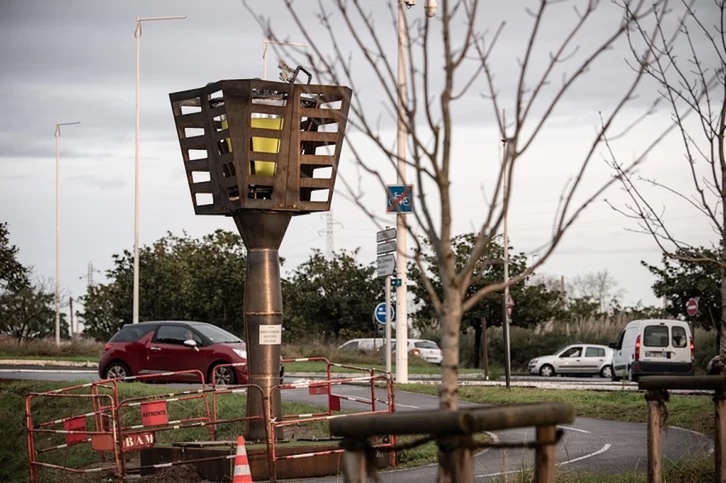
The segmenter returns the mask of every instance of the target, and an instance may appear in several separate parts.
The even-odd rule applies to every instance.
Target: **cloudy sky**
[[[135,18],[186,15],[186,20],[144,23],[141,47],[140,244],[150,244],[168,232],[200,236],[219,228],[235,230],[231,218],[195,216],[191,205],[167,94],[201,86],[218,79],[262,77],[263,32],[240,0],[193,1],[3,0],[0,4],[0,99],[4,115],[0,119],[0,220],[9,222],[11,241],[20,247],[20,261],[34,267],[37,277],[52,282],[55,271],[55,124],[78,121],[82,124],[60,128],[60,185],[61,279],[64,290],[77,297],[84,293],[89,261],[100,272],[93,275],[98,282],[111,266],[112,255],[133,248],[134,164]],[[517,170],[509,232],[514,249],[536,257],[536,251],[548,238],[560,192],[572,176],[599,122],[598,111],[608,111],[630,72],[624,60],[628,52],[623,48],[610,53],[603,66],[576,88]],[[650,289],[653,279],[640,262],[658,263],[660,256],[649,237],[632,231],[636,226],[598,200],[589,207],[540,271],[569,279],[587,272],[608,270],[624,291],[624,302],[658,304]],[[465,161],[484,156],[496,161],[500,147],[491,112],[478,94],[486,89],[481,84],[457,112],[454,157],[451,186],[456,206],[454,228],[458,234],[478,228],[491,191],[492,164]],[[280,251],[290,269],[306,259],[315,248],[325,251],[330,235],[335,250],[361,248],[361,262],[372,263],[375,258],[375,233],[380,227],[361,212],[339,184],[333,205],[333,234],[326,233],[326,215],[316,214],[294,218]],[[504,90],[515,74],[532,21],[523,8],[535,2],[483,2],[490,7],[480,18],[480,31],[495,29],[501,20],[508,20],[493,63]],[[641,172],[677,186],[687,175],[679,140],[672,136],[650,155]],[[685,206],[659,193],[655,204],[662,204],[681,237],[698,245],[714,241],[714,234]],[[386,223],[384,194],[378,185],[354,165],[344,148],[340,176],[365,195],[362,202],[381,215],[377,223]],[[302,37],[291,25],[282,0],[249,1],[261,15],[271,17],[279,36],[301,43]],[[665,110],[651,119],[644,128],[619,144],[619,155],[631,159],[646,140],[670,122]],[[571,4],[550,16],[541,33],[539,61],[562,35],[562,25],[572,20]],[[593,45],[619,17],[607,8],[595,25],[582,33],[581,45]],[[395,64],[395,37],[388,8],[372,12],[377,21]],[[588,173],[584,190],[595,188],[613,174],[599,159]],[[373,87],[355,92],[361,103],[384,111]],[[267,57],[268,77],[276,77],[277,52],[270,50]],[[326,35],[312,14],[305,17],[311,35]],[[634,118],[649,100],[647,91],[625,116]],[[622,206],[626,200],[616,186],[605,197]],[[380,172],[395,182],[394,170],[382,161]],[[343,28],[338,33],[342,50],[348,49]],[[422,4],[408,14],[423,17]],[[393,135],[384,118],[382,135]],[[362,72],[360,85],[368,87]]]

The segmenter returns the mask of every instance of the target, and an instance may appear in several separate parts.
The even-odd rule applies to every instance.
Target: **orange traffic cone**
[[[236,453],[234,461],[234,465],[232,483],[253,483],[252,477],[245,445],[245,441],[243,436],[238,436],[237,442]]]

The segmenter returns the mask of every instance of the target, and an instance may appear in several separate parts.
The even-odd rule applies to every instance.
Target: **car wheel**
[[[235,384],[236,380],[236,376],[233,367],[217,364],[211,369],[210,374],[209,383],[215,383],[221,385],[230,385]]]
[[[555,375],[554,367],[548,364],[544,364],[540,369],[539,374],[544,377],[551,377]]]
[[[608,366],[603,367],[601,371],[600,372],[600,376],[603,378],[612,378],[613,376],[613,371],[611,366],[607,365]]]
[[[105,379],[113,379],[126,378],[132,376],[131,372],[128,367],[124,363],[118,362],[112,362],[106,369],[104,375]]]

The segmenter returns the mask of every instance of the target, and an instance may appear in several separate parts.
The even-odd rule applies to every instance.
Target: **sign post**
[[[386,371],[390,373],[391,369],[391,322],[393,318],[391,303],[391,276],[395,274],[396,263],[394,254],[397,250],[396,237],[398,231],[394,228],[385,227],[387,229],[377,232],[376,236],[377,246],[377,273],[378,277],[385,277],[385,300],[383,316],[384,316],[385,330]],[[376,319],[382,323],[379,312],[380,304],[376,307],[375,314]]]

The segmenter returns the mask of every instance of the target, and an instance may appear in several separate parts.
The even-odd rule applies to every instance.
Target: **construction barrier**
[[[269,480],[276,481],[278,461],[342,453],[339,449],[297,454],[280,454],[274,436],[276,428],[291,428],[341,417],[341,400],[363,405],[365,410],[354,414],[368,414],[394,411],[394,397],[391,375],[382,371],[330,363],[325,357],[287,360],[282,362],[304,361],[319,362],[326,365],[326,379],[293,384],[283,384],[273,387],[272,392],[308,389],[308,394],[324,396],[323,411],[309,414],[283,414],[280,419],[272,418],[269,403],[263,398],[263,416],[245,416],[244,403],[234,400],[237,395],[247,396],[250,390],[263,392],[259,386],[248,384],[228,385],[206,384],[203,373],[196,370],[169,372],[104,380],[41,393],[31,393],[26,396],[26,423],[30,482],[35,483],[41,481],[38,470],[42,468],[71,475],[93,473],[116,476],[121,482],[129,474],[139,474],[173,466],[235,459],[240,443],[235,441],[243,432],[244,424],[252,419],[263,420],[266,434],[266,463]],[[127,457],[129,453],[143,450],[157,451],[158,445],[178,444],[180,434],[188,441],[206,441],[231,448],[231,454],[198,457],[191,453],[176,459],[152,463]],[[120,399],[118,383],[188,379],[200,382],[200,386],[191,389]],[[34,409],[49,402],[58,408],[57,418],[49,421],[38,421],[33,418]],[[343,384],[360,385],[370,389],[369,397],[350,396],[335,391]],[[330,370],[335,367],[362,374],[356,377],[334,378]],[[386,389],[386,397],[376,397],[376,387]],[[396,440],[390,438],[384,445],[394,445]],[[82,467],[74,461],[84,461]],[[237,464],[229,468],[233,473]],[[195,409],[190,415],[189,406]],[[396,463],[393,454],[390,462]]]
[[[353,413],[357,415],[395,412],[395,398],[391,374],[384,371],[368,368],[332,363],[326,357],[313,357],[311,358],[283,359],[283,363],[296,362],[320,362],[326,365],[326,379],[319,381],[311,381],[289,384],[281,384],[272,388],[272,392],[276,391],[297,390],[307,388],[309,396],[322,396],[327,398],[327,411],[323,413],[315,413],[287,415],[283,414],[280,421],[270,417],[268,434],[275,434],[275,428],[297,426],[344,417],[346,414],[334,414],[341,411],[341,401],[344,400],[364,405],[367,409]],[[270,463],[273,476],[278,461],[319,456],[326,454],[343,454],[343,449],[328,450],[298,454],[278,455],[277,448],[277,443],[273,438],[270,450]],[[367,387],[370,391],[370,397],[366,398],[346,395],[334,392],[335,387],[352,384]],[[347,377],[333,378],[332,367],[365,374],[357,377]],[[382,439],[378,447],[392,447],[396,442],[394,435]],[[377,385],[386,387],[386,400],[377,397],[376,391]],[[394,452],[390,452],[390,465],[396,465],[396,456]],[[379,405],[383,405],[384,409],[378,409]],[[329,434],[330,438],[334,438],[334,434]]]

